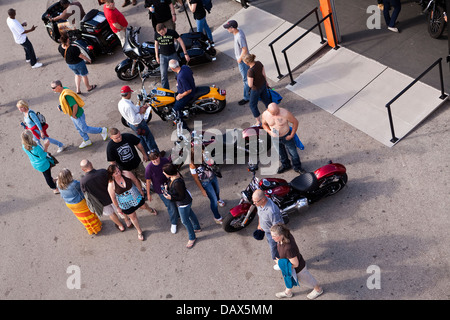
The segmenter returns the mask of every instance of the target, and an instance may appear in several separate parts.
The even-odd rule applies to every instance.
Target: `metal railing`
[[[321,45],[327,41],[325,41],[321,27],[321,25],[325,20],[329,19],[332,29],[333,39],[335,44],[334,49],[338,49],[336,34],[334,25],[332,19],[332,12],[319,21],[318,8],[317,6],[307,14],[279,36],[269,44],[274,59],[275,65],[277,69],[278,75],[278,80],[285,76],[281,74],[280,70],[273,46],[280,39],[311,15],[315,13],[316,20],[316,24],[303,33],[303,34],[282,50],[286,63],[291,82],[290,84],[292,85],[296,83],[293,79],[292,73],[286,52],[289,49],[304,37],[315,28],[318,27],[321,39]]]
[[[396,143],[399,139],[395,135],[394,127],[391,109],[391,105],[401,96],[407,91],[415,84],[424,76],[437,65],[439,66],[439,71],[441,90],[441,94],[440,99],[445,100],[448,96],[444,91],[444,87],[442,67],[442,58],[439,58],[428,68],[420,75],[414,80],[398,94],[391,100],[386,104],[390,126],[392,137],[391,142]]]

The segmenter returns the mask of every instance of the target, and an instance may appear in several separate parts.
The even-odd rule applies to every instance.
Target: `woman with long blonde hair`
[[[59,192],[53,178],[52,179],[50,161],[47,155],[47,151],[35,142],[32,132],[28,130],[24,130],[21,135],[22,144],[22,148],[29,158],[30,161],[33,168],[40,172],[42,172],[46,181],[48,185],[53,191],[57,195]]]
[[[34,136],[36,141],[40,144],[40,140],[42,139],[43,144],[48,146],[49,143],[53,144],[58,146],[57,153],[64,151],[66,147],[63,143],[55,139],[49,137],[47,131],[48,127],[48,123],[42,124],[37,116],[36,112],[30,109],[28,102],[24,100],[19,100],[16,105],[19,111],[22,112],[24,119],[23,123],[24,127],[32,132]]]
[[[77,218],[85,227],[89,235],[96,234],[101,231],[102,224],[97,215],[89,210],[83,193],[80,186],[80,181],[74,180],[70,169],[65,168],[59,172],[57,184],[60,191],[60,195],[65,202],[67,207],[72,211]]]

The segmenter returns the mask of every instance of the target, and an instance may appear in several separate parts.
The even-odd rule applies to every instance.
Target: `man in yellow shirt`
[[[104,141],[107,140],[108,132],[107,127],[91,127],[86,124],[85,116],[83,108],[85,102],[75,92],[63,86],[60,80],[56,80],[51,83],[51,87],[54,92],[60,93],[59,100],[60,104],[59,107],[62,112],[71,116],[72,121],[75,127],[83,139],[83,141],[79,147],[81,149],[91,145],[93,144],[89,138],[88,133],[97,134],[101,134]]]

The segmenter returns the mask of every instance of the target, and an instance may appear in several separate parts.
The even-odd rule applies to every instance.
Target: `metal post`
[[[442,59],[443,58],[439,59],[439,72],[440,78],[441,90],[441,94],[440,99],[444,99],[448,96],[445,94],[444,87],[443,76],[442,63]]]
[[[270,44],[269,44],[274,60],[276,68],[278,73],[278,77],[276,78],[281,79],[282,79],[283,75],[281,74],[278,62],[276,56],[272,43]]]
[[[322,31],[320,22],[319,22],[320,20],[318,14],[317,6],[315,12],[317,23],[319,30],[321,38],[321,42],[320,43],[322,44],[326,42],[324,39]]]
[[[290,66],[288,60],[286,52],[286,50],[281,51],[283,52],[285,59],[287,67],[291,81],[290,85],[292,86],[297,82],[295,81],[294,81]]]
[[[395,135],[393,121],[392,117],[391,108],[390,104],[387,104],[386,106],[388,110],[388,114],[390,125],[391,130],[392,138],[390,141],[393,143],[397,142],[399,140]]]

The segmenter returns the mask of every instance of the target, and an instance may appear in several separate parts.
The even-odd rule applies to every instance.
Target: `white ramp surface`
[[[239,11],[227,20],[234,20],[238,22],[238,28],[242,29],[245,35],[250,53],[255,54],[257,60],[263,63],[266,72],[266,76],[273,81],[279,81],[278,74],[273,56],[269,44],[293,25],[282,19],[255,7],[251,6],[248,9]],[[287,53],[291,70],[296,68],[327,44],[321,44],[320,36],[310,33],[290,48]],[[281,51],[303,34],[306,30],[297,26],[274,44],[274,49],[282,76],[286,76],[288,72],[284,56]],[[233,35],[229,33],[225,28],[221,27],[213,31],[213,35],[216,49],[234,59],[234,48]]]
[[[391,105],[395,135],[398,141],[391,142],[392,137],[386,104],[411,83],[414,79],[398,72],[379,63],[342,47],[337,50],[331,50],[310,67],[295,80],[296,84],[287,86],[288,89],[355,127],[385,145],[391,147],[411,131],[424,119],[445,101],[440,98],[442,92],[419,81],[396,101]]]

